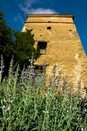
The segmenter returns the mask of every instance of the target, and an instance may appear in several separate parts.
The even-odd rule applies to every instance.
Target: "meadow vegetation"
[[[87,99],[85,98],[83,99],[79,96],[73,96],[71,91],[69,95],[68,93],[67,95],[66,88],[63,88],[62,94],[59,97],[56,93],[57,88],[61,88],[60,87],[60,85],[57,87],[52,83],[48,86],[46,86],[45,81],[45,74],[44,72],[41,74],[37,72],[34,72],[33,68],[30,66],[26,69],[24,69],[20,78],[19,80],[18,67],[14,73],[13,68],[13,62],[11,61],[9,69],[9,73],[8,78],[4,78],[3,82],[0,82],[0,131],[51,131],[87,131]],[[2,74],[3,70],[3,62],[1,62],[0,81],[1,79]],[[71,85],[67,85],[67,82],[64,82],[64,87],[69,86],[73,87]]]

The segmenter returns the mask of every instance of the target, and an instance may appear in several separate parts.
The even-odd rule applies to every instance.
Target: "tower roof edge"
[[[74,15],[70,14],[27,14],[27,17],[66,17],[71,18],[69,17],[74,18]]]

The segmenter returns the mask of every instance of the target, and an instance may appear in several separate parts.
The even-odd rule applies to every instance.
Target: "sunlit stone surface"
[[[83,48],[74,23],[74,17],[71,15],[28,15],[23,27],[22,31],[26,31],[26,29],[32,29],[32,33],[34,34],[35,43],[35,47],[36,49],[38,45],[39,46],[41,54],[41,56],[36,60],[35,65],[41,66],[45,64],[47,65],[46,70],[46,76],[49,80],[53,75],[53,68],[56,64],[56,77],[58,74],[58,72],[61,67],[63,77],[64,75],[68,77],[70,82],[73,81],[73,82],[77,91],[76,87],[79,80],[81,80],[82,91],[84,95],[84,91],[86,94],[86,91],[84,90],[84,86],[87,86],[87,58]]]

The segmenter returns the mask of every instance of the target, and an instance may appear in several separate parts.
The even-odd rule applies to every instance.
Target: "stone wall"
[[[78,71],[77,76],[78,77],[80,71],[80,78],[86,87],[87,83],[87,58],[83,48],[78,34],[73,20],[73,16],[71,15],[28,15],[28,16],[25,23],[23,28],[22,31],[26,31],[26,29],[32,29],[32,33],[34,34],[35,44],[35,48],[37,48],[38,42],[41,41],[46,41],[47,43],[46,53],[42,55],[36,60],[35,65],[44,65],[44,64],[48,65],[47,68],[46,72],[47,76],[49,76],[51,75],[51,69],[54,65],[59,66],[59,65],[63,67],[64,72],[71,80],[76,79],[76,73],[75,75],[76,70],[76,66]],[[80,70],[79,67],[79,62],[81,63],[80,66]],[[50,29],[47,28],[50,27]],[[48,71],[49,69],[50,71]]]

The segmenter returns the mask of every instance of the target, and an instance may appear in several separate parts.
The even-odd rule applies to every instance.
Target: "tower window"
[[[51,23],[51,21],[48,21],[48,23]]]
[[[41,41],[39,42],[38,43],[38,47],[40,50],[40,54],[45,54],[46,52],[47,42],[43,42]]]
[[[49,26],[48,25],[47,30],[51,30],[51,26]]]
[[[68,30],[71,32],[73,30]]]

